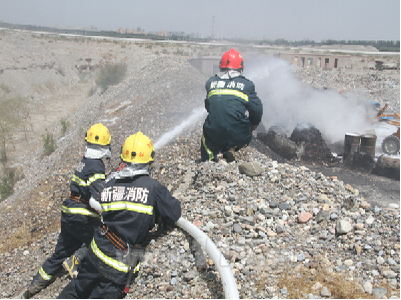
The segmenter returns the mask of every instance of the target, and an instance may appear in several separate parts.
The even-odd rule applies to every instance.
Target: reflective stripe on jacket
[[[224,152],[235,147],[240,148],[249,143],[252,137],[251,125],[259,125],[263,114],[263,106],[261,101],[257,95],[253,82],[242,75],[231,77],[226,74],[221,77],[217,75],[213,76],[205,84],[206,92],[205,107],[208,113],[208,115],[203,125],[203,130],[202,143],[211,158],[215,153]]]
[[[77,167],[71,179],[70,186],[71,194],[76,196],[75,200],[67,199],[63,202],[62,210],[62,221],[86,224],[95,226],[100,225],[100,215],[93,209],[89,205],[88,201],[92,195],[96,199],[100,199],[100,194],[104,186],[105,180],[105,165],[101,159],[92,159],[83,157]]]
[[[89,177],[87,181],[83,180],[74,174],[71,180],[76,183],[80,186],[84,187],[88,187],[91,186],[92,183],[99,179],[104,180],[105,180],[105,174],[94,174],[93,176]]]
[[[54,277],[52,276],[47,274],[43,269],[43,267],[41,267],[39,271],[40,276],[45,280],[48,281],[52,279]]]
[[[75,214],[87,216],[98,218],[100,219],[100,215],[96,213],[85,208],[79,208],[81,207],[75,208],[70,208],[63,205],[62,208],[62,212],[68,214]]]
[[[120,239],[130,246],[129,248],[143,244],[156,219],[160,217],[165,224],[173,224],[178,220],[181,215],[181,206],[179,201],[171,195],[167,188],[147,175],[139,175],[132,178],[117,179],[113,179],[107,182],[102,192],[100,201],[102,208],[102,217],[104,225],[108,228]],[[126,251],[118,250],[102,231],[99,227],[95,232],[90,251],[88,253],[88,258],[96,267],[103,276],[118,284],[125,284],[128,277],[128,270],[129,266],[124,259],[127,255]]]
[[[96,199],[100,199],[100,194],[104,186],[105,178],[105,165],[101,159],[91,159],[83,157],[81,161],[78,165],[71,179],[70,188],[71,192],[77,194],[81,195],[86,199],[90,199],[91,195]]]

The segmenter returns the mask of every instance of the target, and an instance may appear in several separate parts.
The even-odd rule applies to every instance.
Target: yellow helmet
[[[155,151],[153,144],[149,137],[148,137],[139,131],[135,134],[128,137],[125,141],[122,147],[121,154],[121,158],[124,162],[131,163],[149,163],[154,161]]]
[[[99,123],[90,127],[90,128],[87,132],[85,138],[86,141],[92,144],[95,144],[104,146],[109,145],[111,140],[111,136],[108,129],[103,124]]]

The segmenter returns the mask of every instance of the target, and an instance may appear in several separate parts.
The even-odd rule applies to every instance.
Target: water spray
[[[214,262],[220,275],[226,299],[239,299],[239,295],[235,279],[230,268],[223,255],[218,249],[211,239],[193,224],[181,216],[176,224],[198,241],[212,259]],[[205,117],[206,113],[204,107],[200,107],[194,109],[189,117],[180,124],[162,136],[154,145],[155,149],[160,149],[176,136],[180,134],[184,129],[198,121],[200,118]]]
[[[206,111],[204,107],[200,107],[193,109],[190,116],[180,124],[168,132],[163,135],[154,145],[155,149],[157,150],[161,148],[165,145],[171,140],[178,135],[187,127],[194,123],[206,115]]]

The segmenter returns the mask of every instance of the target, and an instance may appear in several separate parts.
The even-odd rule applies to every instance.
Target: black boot
[[[28,299],[32,297],[38,293],[52,283],[55,279],[55,277],[54,277],[49,280],[45,280],[38,272],[34,277],[30,285],[26,291],[23,294],[22,298],[24,299]]]
[[[235,153],[235,148],[232,148],[227,151],[228,152],[223,153],[223,158],[225,158],[228,164],[229,163],[234,161],[238,161],[237,160]]]

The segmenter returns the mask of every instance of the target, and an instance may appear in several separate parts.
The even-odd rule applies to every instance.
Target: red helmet
[[[244,65],[243,60],[243,58],[240,53],[233,48],[232,49],[224,53],[221,59],[219,66],[222,69],[243,69]]]

